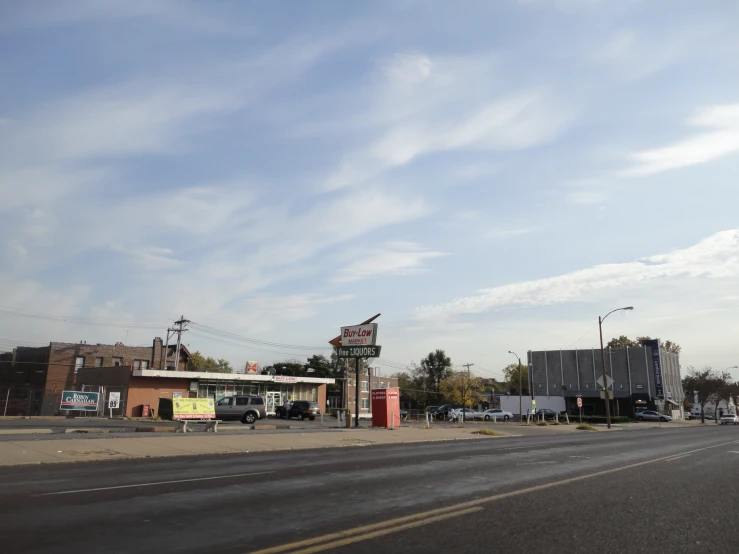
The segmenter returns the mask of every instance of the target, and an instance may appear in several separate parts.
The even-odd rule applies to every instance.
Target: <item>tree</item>
[[[517,362],[506,366],[503,370],[504,378],[509,390],[512,395],[519,395],[519,365]],[[522,390],[521,394],[525,395],[529,395],[528,376],[527,367],[522,364],[520,365],[521,381],[521,386]]]
[[[306,376],[306,368],[304,363],[297,359],[293,359],[273,364],[274,372],[275,375],[293,376]]]
[[[653,340],[648,336],[642,336],[638,337],[634,340],[629,339],[626,335],[621,335],[620,337],[611,339],[606,346],[608,348],[642,348],[642,342],[648,340]],[[681,350],[681,346],[678,344],[670,340],[661,341],[661,348],[668,352],[680,355]]]
[[[315,377],[328,378],[333,377],[333,363],[322,354],[310,356],[305,365],[306,373],[311,376]],[[308,373],[307,369],[314,369],[315,371]]]
[[[464,408],[476,403],[481,401],[481,393],[484,389],[482,379],[466,371],[452,372],[452,374],[441,381],[440,390],[451,403],[456,404],[461,404]]]
[[[233,373],[233,368],[230,363],[226,359],[219,358],[216,362],[214,367],[208,371],[220,373]]]
[[[440,392],[440,387],[442,380],[450,377],[453,373],[451,360],[442,349],[438,349],[430,353],[421,362],[420,367],[422,371],[427,377],[431,388],[437,392]]]
[[[691,393],[697,394],[698,404],[700,406],[702,422],[705,422],[705,406],[714,401],[721,388],[720,376],[715,373],[711,367],[706,367],[702,370],[698,370],[690,366],[685,377],[683,379],[683,389],[687,395]]]
[[[193,353],[188,366],[189,371],[222,373],[232,373],[233,369],[231,365],[227,360],[220,358],[217,360],[210,356],[206,357],[202,355],[199,351]]]
[[[716,392],[713,398],[714,406],[714,419],[717,420],[719,416],[718,413],[719,405],[722,400],[726,400],[727,408],[729,404],[731,396],[735,393],[730,373],[725,371],[720,374],[716,374],[715,379]]]

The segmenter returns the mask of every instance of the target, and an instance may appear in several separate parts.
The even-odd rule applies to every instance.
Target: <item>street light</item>
[[[520,358],[516,353],[512,351],[508,351],[508,353],[513,355],[517,358],[518,362],[519,384],[519,418],[522,423],[522,373],[521,362]]]
[[[635,309],[631,306],[628,307],[620,308],[613,310],[602,317],[598,317],[600,336],[601,355],[602,367],[602,376],[605,395],[604,396],[606,412],[607,428],[611,429],[610,408],[607,378],[605,366],[604,348],[603,344],[602,323],[610,314],[619,311],[629,311]]]

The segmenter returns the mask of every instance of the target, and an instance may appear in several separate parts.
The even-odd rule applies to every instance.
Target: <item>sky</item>
[[[681,366],[724,368],[739,364],[739,185],[739,3],[732,1],[464,0],[194,2],[169,0],[32,0],[0,3],[0,350],[55,341],[149,344],[179,317],[231,334],[215,336],[194,324],[183,338],[190,349],[230,360],[238,370],[250,359],[263,365],[322,352],[343,325],[357,324],[377,313],[382,357],[375,362],[384,374],[393,374],[438,348],[483,377],[494,377],[528,350],[598,347],[598,316],[627,305],[635,310],[612,314],[603,325],[604,337],[648,335],[682,344]]]

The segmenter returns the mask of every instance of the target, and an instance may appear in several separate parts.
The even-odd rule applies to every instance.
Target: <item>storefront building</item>
[[[137,417],[145,413],[144,406],[148,407],[148,413],[155,416],[160,398],[213,398],[217,400],[225,396],[244,395],[256,395],[264,398],[268,415],[274,415],[276,407],[283,405],[287,400],[305,400],[317,402],[321,413],[325,413],[327,402],[327,385],[335,383],[333,379],[320,378],[245,374],[227,374],[206,372],[166,371],[117,367],[113,368],[82,368],[78,376],[78,390],[101,391],[101,400],[107,398],[110,391],[121,392],[121,406],[118,415]]]

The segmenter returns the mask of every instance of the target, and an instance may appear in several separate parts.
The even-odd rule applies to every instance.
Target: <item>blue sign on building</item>
[[[665,399],[663,377],[661,363],[659,343],[659,339],[654,339],[652,340],[646,340],[642,341],[643,345],[651,349],[652,355],[654,378],[656,394],[657,398],[661,399]]]

